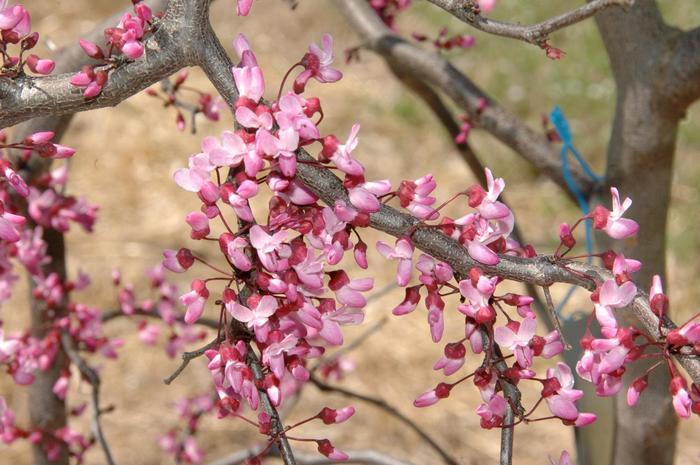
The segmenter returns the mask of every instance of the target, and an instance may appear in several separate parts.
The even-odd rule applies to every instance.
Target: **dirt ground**
[[[71,161],[69,190],[100,205],[99,221],[93,236],[74,229],[68,236],[69,264],[72,273],[85,269],[93,278],[93,287],[81,296],[87,303],[113,308],[116,297],[108,278],[113,267],[121,268],[125,278],[144,291],[143,268],[159,262],[163,248],[192,247],[200,254],[214,257],[217,251],[190,240],[183,216],[198,206],[194,198],[172,183],[171,176],[198,148],[203,135],[216,134],[232,124],[227,114],[218,125],[200,120],[198,135],[175,132],[173,114],[142,93],[113,108],[78,114],[63,142],[79,151]],[[321,86],[313,82],[312,89],[322,100],[326,116],[322,129],[344,139],[354,121],[362,124],[358,157],[367,166],[368,180],[387,177],[396,182],[432,172],[439,182],[439,199],[473,184],[474,178],[452,148],[451,141],[424,107],[396,83],[379,59],[365,52],[359,64],[339,65],[346,76],[339,84]],[[505,105],[537,127],[540,115],[558,104],[564,105],[582,150],[601,171],[614,99],[614,88],[593,23],[587,23],[558,35],[558,44],[569,53],[561,63],[548,62],[540,51],[515,42],[478,35],[476,48],[457,57],[457,62]],[[441,355],[441,347],[432,343],[423,311],[401,318],[390,316],[390,309],[401,300],[402,291],[394,291],[368,305],[366,325],[346,331],[350,341],[368,326],[388,316],[388,323],[351,355],[357,367],[344,386],[383,397],[428,431],[463,464],[497,463],[499,432],[481,430],[475,410],[480,401],[477,391],[469,386],[455,390],[449,400],[422,411],[411,406],[415,397],[442,379],[430,366]],[[160,381],[178,364],[156,348],[144,348],[134,335],[135,321],[116,321],[107,328],[110,334],[123,336],[127,341],[116,362],[103,363],[103,403],[116,407],[103,421],[118,464],[149,465],[172,463],[155,444],[158,436],[178,423],[172,404],[178,398],[205,392],[210,386],[209,376],[202,362],[192,363],[185,374],[168,387]],[[236,19],[232,0],[221,0],[214,4],[215,27],[228,47],[239,30],[248,36],[265,72],[268,89],[275,89],[282,75],[324,31],[333,31],[337,51],[356,45],[356,37],[326,0],[302,0],[294,13],[281,0],[257,0],[249,19]],[[669,267],[672,303],[678,319],[696,312],[700,290],[692,278],[700,269],[696,258],[700,248],[695,217],[700,212],[699,115],[696,109],[681,129],[676,182],[673,187],[674,206],[670,219]],[[551,182],[539,177],[513,153],[484,134],[475,131],[470,137],[476,150],[496,174],[506,179],[509,198],[526,238],[545,251],[552,247],[560,221],[576,219],[576,212]],[[326,434],[341,449],[375,448],[418,464],[440,463],[438,457],[413,433],[375,407],[352,402],[359,409],[355,418],[345,425],[318,430],[315,425],[298,433]],[[28,0],[24,3],[33,14],[35,29],[60,46],[89,31],[96,20],[128,3],[103,0]],[[517,428],[516,465],[544,464],[563,449],[573,450],[573,433],[550,420]],[[210,460],[250,445],[257,435],[239,421],[206,419],[198,437]],[[422,5],[401,21],[402,31],[435,31],[445,21],[456,33],[464,28]],[[343,397],[321,394],[309,385],[289,418],[293,422],[326,406],[347,405]],[[697,463],[700,452],[697,431],[700,421],[696,418],[682,424],[676,463]],[[26,289],[18,288],[16,298],[1,310],[9,328],[19,328],[26,320]],[[23,417],[26,395],[6,378],[0,378],[0,392]],[[395,269],[373,254],[370,258],[377,290],[392,282]],[[28,452],[24,445],[0,446],[0,463],[29,464]],[[523,22],[538,14],[512,0],[500,0],[500,15],[514,11]],[[460,317],[455,312],[448,321],[445,342],[459,338]],[[88,395],[87,386],[74,384],[69,397],[77,402]],[[103,464],[99,450],[88,453],[86,464]],[[193,69],[192,84],[207,90],[206,81]],[[585,299],[577,295],[570,307],[586,309]],[[193,275],[177,276],[183,290]],[[368,233],[371,245],[382,236]],[[556,289],[558,297],[568,290]]]

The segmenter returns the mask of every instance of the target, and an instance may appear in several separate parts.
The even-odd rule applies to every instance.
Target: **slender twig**
[[[311,373],[310,382],[321,391],[328,392],[333,392],[371,404],[382,409],[400,421],[411,429],[421,437],[435,452],[439,454],[445,463],[449,465],[457,465],[460,463],[444,449],[425,431],[408,417],[403,414],[395,407],[389,404],[382,399],[363,394],[358,393],[343,387],[330,385]]]
[[[147,312],[142,309],[135,309],[133,314],[127,314],[120,310],[113,310],[102,312],[101,319],[103,323],[105,323],[121,317],[133,317],[137,316],[155,319],[163,321],[162,317],[156,312],[151,311]],[[212,329],[219,329],[219,323],[217,320],[206,318],[201,318],[192,324],[206,327]],[[184,315],[180,315],[174,319],[180,323],[184,323]]]
[[[384,317],[365,330],[359,337],[352,342],[342,347],[330,355],[322,357],[309,371],[313,373],[318,370],[321,366],[329,364],[337,360],[341,357],[358,348],[371,336],[377,332],[388,322],[388,318]]]
[[[565,350],[571,350],[571,346],[565,338],[564,333],[561,326],[560,320],[553,303],[552,297],[550,291],[550,286],[542,286],[543,291],[545,296],[547,307],[546,307],[549,314],[550,320],[554,325],[559,334],[560,339],[564,346]]]
[[[562,174],[561,156],[545,135],[533,130],[518,117],[508,112],[442,55],[414,44],[406,40],[385,25],[365,0],[335,0],[335,3],[363,42],[363,46],[380,55],[388,64],[407,70],[413,77],[423,80],[449,97],[461,110],[468,114],[475,127],[485,130],[536,167],[539,172],[547,176],[560,186],[567,195],[574,199]],[[572,168],[572,177],[587,197],[594,189],[595,185],[578,166]]]
[[[368,450],[351,450],[343,451],[348,455],[348,459],[341,463],[350,463],[366,465],[414,465],[412,462],[406,461],[375,450],[370,449]],[[207,465],[239,465],[243,463],[248,459],[259,455],[265,449],[262,447],[256,447],[234,452],[210,463]],[[329,465],[339,463],[326,457],[313,453],[295,452],[298,465]],[[276,449],[267,451],[267,456],[274,456],[277,451]]]
[[[427,0],[431,3],[443,9],[467,24],[481,31],[499,36],[521,40],[531,44],[540,45],[551,33],[587,19],[605,9],[615,6],[623,6],[628,7],[633,4],[635,0],[592,0],[577,8],[533,25],[525,25],[492,20],[475,13],[474,9],[470,6],[476,3],[472,0]]]
[[[473,176],[482,184],[486,184],[485,168],[471,146],[467,141],[458,142],[454,139],[461,131],[452,113],[436,91],[426,82],[411,75],[411,70],[402,68],[392,62],[388,62],[390,68],[395,77],[399,80],[426,104],[448,133],[452,142],[463,160],[469,168]],[[540,297],[535,286],[530,283],[524,283],[527,292],[534,300],[535,311],[541,316],[545,316],[545,306]],[[519,243],[524,245],[525,241],[518,225],[514,224],[511,236]],[[541,318],[549,331],[555,329],[551,321],[546,318]],[[502,193],[500,198],[503,203],[509,205]]]
[[[169,376],[162,381],[167,385],[171,384],[183,371],[189,365],[190,361],[203,355],[207,351],[216,347],[224,339],[218,336],[217,337],[202,347],[193,351],[188,352],[184,352],[181,357],[182,357],[182,362],[174,372]]]
[[[70,334],[66,332],[61,332],[61,339],[62,347],[72,363],[78,368],[84,379],[88,381],[91,386],[92,428],[93,433],[105,455],[105,459],[108,465],[114,465],[114,462],[109,445],[102,430],[101,421],[101,417],[102,411],[100,407],[100,387],[101,381],[97,371],[88,365],[75,348],[73,339]]]

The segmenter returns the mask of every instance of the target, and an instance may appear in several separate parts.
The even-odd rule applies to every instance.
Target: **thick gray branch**
[[[594,0],[580,7],[551,18],[539,23],[530,25],[503,22],[489,19],[475,13],[469,6],[467,0],[427,0],[431,3],[443,9],[467,24],[481,31],[499,36],[521,40],[529,43],[538,45],[547,40],[548,35],[556,31],[587,19],[602,10],[614,6],[631,6],[635,0]]]
[[[569,194],[569,190],[562,175],[561,159],[557,149],[550,143],[544,135],[534,131],[513,114],[507,112],[441,55],[414,45],[405,40],[386,27],[365,0],[335,0],[336,4],[363,41],[365,46],[383,57],[393,68],[401,70],[432,85],[450,97],[461,109],[467,113],[476,126],[487,131],[535,166],[539,171],[553,180]],[[572,174],[577,184],[587,196],[593,191],[594,185],[590,179],[586,177],[582,170],[572,166]],[[485,108],[479,110],[482,98],[488,102]]]
[[[538,256],[531,259],[501,255],[499,264],[491,266],[481,264],[470,257],[465,247],[436,229],[420,226],[418,220],[387,205],[383,205],[380,211],[371,215],[371,226],[398,238],[410,235],[415,246],[430,255],[449,264],[458,274],[467,275],[471,267],[477,267],[489,274],[520,282],[527,282],[539,286],[547,286],[557,283],[565,283],[574,284],[592,291],[602,282],[613,277],[609,271],[599,267],[578,262],[563,260],[556,262],[549,256]],[[326,203],[333,206],[338,199],[350,204],[347,193],[340,180],[329,170],[316,166],[312,163],[300,163],[297,168],[297,178]],[[640,290],[630,306],[644,328],[649,334],[657,336],[658,319],[651,309],[647,295]],[[676,358],[695,382],[700,382],[700,358],[690,355],[689,350],[686,355],[680,355]],[[665,317],[662,325],[664,333],[676,327],[672,321]],[[304,152],[299,155],[301,161],[314,161],[313,157]]]
[[[85,99],[80,88],[71,85],[69,81],[73,73],[67,73],[43,77],[24,76],[16,79],[0,78],[0,128],[7,127],[32,118],[55,115],[62,115],[115,105],[186,66],[195,64],[195,58],[199,52],[196,46],[198,42],[195,36],[203,30],[201,21],[209,19],[202,16],[202,12],[208,12],[209,1],[196,2],[181,0],[171,0],[166,13],[157,32],[146,43],[146,52],[144,56],[135,61],[121,65],[109,75],[109,79],[99,96],[92,99]]]

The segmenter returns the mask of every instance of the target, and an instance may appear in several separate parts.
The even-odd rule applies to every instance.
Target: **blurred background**
[[[162,108],[158,101],[141,93],[116,107],[77,115],[62,143],[78,149],[70,164],[69,192],[101,205],[94,235],[74,229],[67,235],[69,272],[87,271],[93,279],[92,288],[75,297],[107,309],[116,308],[116,294],[109,275],[116,266],[144,298],[149,291],[142,271],[160,261],[163,248],[191,247],[200,255],[216,259],[218,246],[191,241],[183,216],[199,207],[195,197],[176,187],[170,175],[198,151],[201,138],[231,128],[231,117],[223,111],[220,123],[198,120],[198,135],[176,131],[174,110]],[[358,45],[357,38],[328,0],[301,0],[295,12],[283,0],[256,0],[249,18],[236,18],[233,0],[220,0],[213,4],[213,24],[231,53],[231,40],[239,31],[247,35],[265,73],[270,99],[284,74],[324,32],[332,32],[343,80],[333,85],[310,84],[306,94],[320,96],[326,116],[320,130],[345,140],[353,122],[362,124],[357,158],[367,167],[367,179],[388,178],[394,183],[432,173],[438,181],[437,199],[443,200],[476,181],[456,152],[450,138],[428,110],[398,83],[377,56],[361,52],[360,61],[346,66],[342,50]],[[475,34],[477,44],[469,50],[449,52],[448,56],[489,94],[536,129],[541,127],[541,116],[559,104],[569,119],[577,146],[598,173],[602,172],[615,97],[614,86],[602,43],[592,20],[553,34],[551,44],[567,52],[562,61],[551,61],[535,46],[479,33],[420,0],[398,19],[397,27],[405,36],[416,30],[433,38],[443,25],[452,33]],[[368,326],[388,317],[386,325],[350,355],[356,369],[342,382],[345,387],[384,398],[432,434],[441,445],[466,465],[497,462],[499,431],[482,431],[475,410],[481,401],[477,390],[467,383],[454,391],[449,399],[427,409],[414,409],[413,398],[443,380],[430,366],[442,355],[442,345],[432,344],[424,310],[397,319],[389,313],[404,295],[396,289],[367,306],[365,325],[345,330],[350,342]],[[103,404],[116,408],[102,420],[118,464],[140,465],[172,463],[157,446],[157,437],[179,423],[172,405],[176,399],[207,392],[211,383],[204,363],[198,359],[169,387],[161,382],[178,364],[159,348],[145,347],[136,336],[136,320],[109,322],[108,333],[126,339],[118,360],[102,363]],[[700,288],[694,279],[700,271],[697,215],[700,210],[700,111],[696,105],[681,126],[669,229],[669,284],[673,318],[683,321],[698,310]],[[577,209],[563,196],[560,189],[487,134],[473,130],[468,139],[483,162],[507,182],[506,193],[526,240],[543,253],[554,250],[559,222],[578,219]],[[348,424],[330,427],[311,426],[296,435],[328,436],[339,449],[373,448],[418,463],[439,463],[439,458],[415,434],[377,408],[353,402],[359,413]],[[73,43],[104,17],[126,7],[128,1],[94,0],[25,0],[38,32],[59,47]],[[573,432],[553,420],[519,427],[516,432],[515,464],[546,464],[547,455],[558,458],[561,449],[573,450]],[[208,418],[202,424],[197,439],[210,461],[252,444],[259,435],[240,421]],[[514,22],[532,23],[581,4],[573,0],[537,1],[499,0],[491,16]],[[339,407],[349,404],[343,397],[323,394],[308,385],[288,418],[291,423],[317,412],[323,406]],[[697,432],[700,422],[697,417],[682,423],[677,463],[697,463],[700,451]],[[9,330],[22,328],[28,321],[26,287],[23,282],[2,312]],[[700,24],[700,11],[673,0],[659,1],[669,23],[685,28]],[[352,271],[357,276],[374,276],[376,291],[393,281],[395,268],[372,251],[369,271]],[[5,376],[0,379],[0,393],[18,413],[20,424],[26,416],[26,392]],[[20,444],[0,447],[2,463],[29,463],[29,449]],[[456,311],[447,316],[445,342],[460,338],[462,320]],[[87,398],[90,389],[74,377],[69,399],[73,406]],[[191,70],[189,84],[203,90],[212,90],[198,70]],[[578,293],[568,306],[573,310],[589,310],[584,296]],[[186,289],[197,271],[171,277]],[[102,454],[95,449],[86,457],[87,464],[102,464]],[[365,239],[371,245],[382,236],[368,232]],[[458,201],[450,210],[453,215],[465,210]],[[523,383],[527,400],[538,395]],[[87,434],[89,427],[83,418],[77,422]],[[568,290],[564,285],[554,293],[560,297]],[[472,358],[469,366],[476,367],[480,361]]]

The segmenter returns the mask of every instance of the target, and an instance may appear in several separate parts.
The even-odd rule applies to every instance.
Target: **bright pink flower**
[[[348,307],[341,307],[341,308],[328,312],[322,314],[321,317],[323,326],[317,334],[331,345],[343,345],[343,336],[340,327],[342,325],[354,325],[359,324],[364,320],[364,315],[361,310]]]
[[[257,66],[244,66],[242,67],[233,67],[232,72],[236,86],[239,92],[240,97],[246,98],[257,104],[263,96],[265,89],[264,77],[261,68]]]
[[[61,400],[65,400],[67,393],[70,379],[70,375],[63,373],[57,380],[53,385],[52,392]]]
[[[687,388],[687,384],[684,378],[677,375],[673,377],[669,386],[669,390],[672,396],[673,401],[672,402],[677,414],[682,418],[689,418],[691,414],[691,409],[692,403]]]
[[[403,301],[391,311],[396,316],[407,314],[413,312],[417,306],[420,300],[420,294],[419,292],[420,286],[414,286],[410,287],[407,287],[405,291],[405,297]]]
[[[648,376],[642,376],[642,377],[635,379],[628,389],[627,396],[627,402],[629,406],[634,406],[637,402],[641,393],[645,390],[648,385]]]
[[[596,317],[601,327],[608,328],[617,328],[617,322],[612,309],[615,308],[622,308],[628,305],[632,300],[636,294],[637,289],[633,282],[628,281],[619,286],[613,278],[604,282],[600,288],[598,302],[594,304]]]
[[[153,324],[147,324],[144,320],[139,326],[139,340],[145,344],[150,346],[154,346],[157,342],[157,339],[160,333],[160,326]]]
[[[366,299],[361,292],[366,292],[372,289],[374,282],[373,278],[367,278],[351,280],[345,271],[341,270],[330,272],[331,279],[328,285],[329,289],[335,292],[337,301],[343,305],[353,308],[363,308],[366,304]]]
[[[387,194],[391,189],[391,183],[387,180],[379,180],[381,181],[364,182],[348,189],[348,194],[351,204],[361,212],[372,213],[379,211],[381,207],[381,203],[377,197]]]
[[[284,375],[285,364],[284,361],[284,354],[292,352],[297,345],[299,339],[293,335],[289,334],[279,342],[274,342],[268,345],[263,351],[263,355],[262,360],[264,364],[268,366],[273,373],[278,379],[282,379]]]
[[[265,268],[270,271],[281,271],[288,268],[288,259],[291,254],[290,246],[284,243],[288,235],[288,230],[281,230],[272,235],[267,234],[260,226],[256,224],[250,230],[250,240],[252,245],[256,250],[259,258]]]
[[[309,45],[309,52],[305,54],[301,61],[305,69],[296,78],[294,82],[294,89],[295,93],[302,94],[309,79],[313,78],[322,83],[330,83],[338,81],[342,78],[342,73],[339,71],[330,67],[335,57],[332,49],[333,43],[333,37],[329,34],[325,32],[322,36],[322,49],[315,44]]]
[[[443,370],[445,376],[450,376],[459,370],[465,364],[466,349],[463,343],[459,342],[460,343],[450,343],[445,346],[444,350],[444,354],[433,366],[433,370]]]
[[[220,141],[214,137],[205,137],[201,145],[202,151],[208,158],[208,163],[203,159],[190,164],[190,169],[195,168],[207,173],[206,179],[209,180],[208,174],[211,170],[210,167],[235,167],[240,165],[244,161],[244,157],[249,151],[248,147],[238,134],[229,131],[222,132]]]
[[[416,217],[423,220],[433,220],[438,218],[439,214],[430,206],[434,204],[436,199],[429,195],[436,187],[436,183],[431,174],[428,174],[414,181],[402,181],[398,190],[399,197],[401,206],[409,210]]]
[[[494,394],[488,401],[486,404],[481,404],[477,409],[477,414],[481,417],[480,424],[482,428],[487,429],[500,426],[503,422],[506,413],[507,403],[505,399],[499,394]]]
[[[192,324],[200,318],[204,310],[204,306],[209,296],[209,292],[203,280],[194,280],[191,284],[191,291],[181,296],[180,299],[181,303],[186,306],[186,313],[184,319],[185,323]]]
[[[280,170],[284,176],[292,178],[296,172],[296,156],[295,152],[299,146],[299,134],[292,128],[287,128],[279,131],[276,137],[266,130],[262,129],[257,133],[258,145],[266,155],[271,156],[278,160]]]
[[[210,173],[216,168],[211,163],[209,156],[205,153],[199,153],[190,157],[188,161],[188,168],[183,168],[179,169],[173,174],[173,178],[179,187],[191,192],[199,192],[205,184],[210,181]]]
[[[316,125],[310,118],[305,110],[308,101],[293,92],[290,92],[281,97],[277,105],[278,109],[274,114],[275,119],[281,129],[285,129],[292,128],[299,133],[300,138],[304,141],[308,141],[315,140],[320,138],[320,134]]]
[[[453,386],[445,383],[439,383],[435,388],[424,393],[414,400],[414,406],[419,408],[428,406],[432,405],[436,403],[441,399],[449,397],[450,392]]]
[[[613,207],[612,211],[608,211],[605,207],[598,205],[592,213],[595,228],[603,230],[614,239],[624,239],[635,235],[639,229],[639,225],[633,220],[621,217],[632,204],[632,199],[626,198],[621,204],[619,193],[615,187],[611,187]]]
[[[573,389],[574,381],[571,370],[565,363],[558,362],[556,368],[551,368],[547,370],[547,381],[542,393],[550,409],[554,415],[564,420],[575,421],[579,414],[574,402],[582,397],[583,392],[579,390]]]
[[[333,409],[326,407],[317,415],[325,424],[336,424],[341,423],[345,421],[354,415],[355,411],[354,407],[347,407],[340,409]]]
[[[397,240],[394,248],[379,240],[376,245],[378,251],[386,258],[392,260],[398,260],[397,277],[397,282],[399,286],[405,286],[410,282],[412,269],[412,259],[414,247],[410,239],[403,237]]]
[[[239,16],[247,16],[252,8],[253,0],[237,0],[236,10],[236,14]]]
[[[336,448],[326,438],[321,440],[317,440],[318,451],[325,456],[332,460],[337,461],[343,461],[348,460],[349,456],[347,454]]]
[[[534,318],[526,318],[519,324],[514,321],[510,322],[505,326],[496,327],[494,331],[494,338],[498,344],[508,348],[514,352],[518,363],[523,369],[532,366],[533,351],[529,345],[536,331],[536,322]]]
[[[353,124],[350,134],[345,144],[338,144],[336,139],[332,139],[328,144],[324,144],[324,152],[329,151],[328,158],[335,163],[338,168],[343,172],[350,175],[354,175],[358,176],[364,174],[364,167],[359,162],[352,158],[351,154],[355,149],[359,143],[357,136],[360,129],[360,124]]]
[[[550,457],[549,460],[551,465],[571,465],[570,457],[569,453],[565,450],[563,451],[562,451],[559,459],[555,464],[554,460]],[[483,2],[486,0],[480,0]]]
[[[225,307],[231,316],[237,320],[246,324],[250,329],[254,330],[257,340],[261,342],[266,342],[270,327],[269,324],[269,319],[276,311],[278,307],[277,299],[266,294],[257,300],[255,309],[251,309],[246,306],[242,305],[235,299],[225,302]]]

